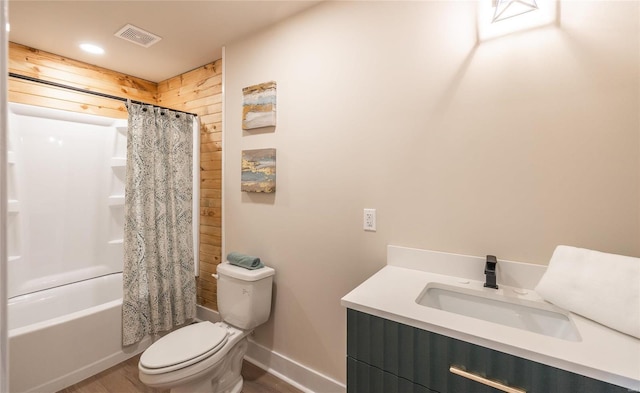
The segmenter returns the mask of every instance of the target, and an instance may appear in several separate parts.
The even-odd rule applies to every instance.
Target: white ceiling
[[[95,0],[75,1],[51,1],[9,0],[10,41],[78,60],[155,82],[165,80],[221,58],[222,46],[242,37],[260,30],[316,4],[319,0],[273,1],[268,0],[256,1],[154,1],[150,0],[130,1]],[[128,23],[162,37],[160,41],[148,49],[113,36]],[[79,49],[78,44],[88,42],[102,46],[107,53],[101,55],[90,55]]]

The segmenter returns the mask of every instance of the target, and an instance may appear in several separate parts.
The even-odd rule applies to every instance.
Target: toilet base
[[[202,380],[200,384],[191,384],[186,386],[182,386],[176,387],[170,390],[170,393],[213,393],[211,392],[220,393],[241,393],[243,385],[243,381],[242,377],[238,377],[236,383],[226,390],[212,390],[212,385],[210,380]]]

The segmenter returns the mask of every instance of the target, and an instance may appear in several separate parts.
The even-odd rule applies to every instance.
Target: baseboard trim
[[[269,349],[253,341],[249,337],[249,344],[245,359],[251,363],[306,393],[345,393],[347,389],[345,385],[308,367],[301,364],[283,355]],[[213,322],[217,322],[221,320],[219,313],[199,305],[197,307],[197,318],[200,320],[207,320]]]
[[[306,393],[345,393],[347,389],[345,385],[308,367],[301,364],[283,355],[269,349],[249,339],[249,345],[245,359],[250,362],[282,380],[299,389]]]

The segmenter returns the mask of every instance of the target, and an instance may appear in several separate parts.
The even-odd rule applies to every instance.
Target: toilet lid
[[[140,364],[147,369],[163,369],[168,367],[172,369],[176,369],[188,366],[214,354],[226,343],[228,334],[227,330],[208,321],[205,321],[187,326],[174,331],[163,337],[149,347],[143,354],[140,359]],[[163,370],[166,372],[172,370]]]

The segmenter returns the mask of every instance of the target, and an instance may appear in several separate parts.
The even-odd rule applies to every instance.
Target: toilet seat
[[[195,364],[215,354],[227,343],[229,334],[227,329],[208,321],[187,326],[170,333],[160,339],[149,347],[140,358],[139,368],[149,375],[168,373]]]

